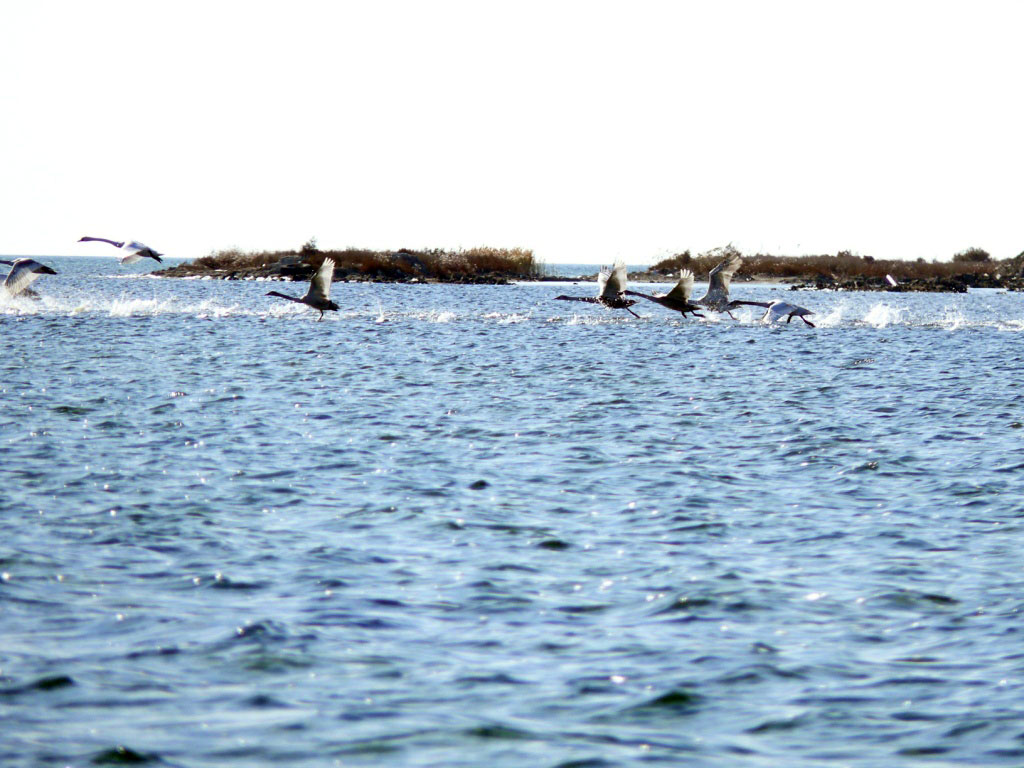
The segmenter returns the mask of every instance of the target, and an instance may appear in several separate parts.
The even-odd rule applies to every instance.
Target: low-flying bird
[[[117,241],[98,237],[84,236],[77,242],[98,241],[108,243],[125,252],[125,255],[120,258],[120,264],[130,264],[140,260],[145,257],[151,258],[158,262],[162,262],[162,254],[157,252],[151,248],[137,241]]]
[[[610,308],[625,309],[636,317],[640,316],[628,308],[637,303],[637,301],[623,298],[627,282],[627,273],[625,264],[620,260],[615,262],[611,271],[603,266],[597,276],[598,293],[597,297],[581,297],[562,295],[554,297],[558,300],[577,301],[601,304]]]
[[[695,302],[701,306],[712,311],[727,313],[731,318],[729,289],[732,277],[742,264],[742,258],[739,253],[733,252],[724,260],[710,270],[708,278],[709,283],[707,291],[704,296]]]
[[[290,296],[274,291],[270,291],[265,295],[278,297],[297,303],[302,303],[320,311],[320,316],[317,321],[322,320],[325,311],[330,310],[335,311],[339,309],[338,305],[329,299],[329,295],[335,264],[334,260],[330,258],[325,258],[311,280],[309,288],[304,296],[300,298]]]
[[[683,317],[689,312],[697,317],[705,317],[697,311],[703,309],[701,305],[690,300],[694,282],[694,275],[689,269],[681,269],[679,280],[669,293],[664,295],[651,295],[626,289],[623,294],[642,297],[672,310],[679,311]]]
[[[27,287],[41,275],[46,274],[56,275],[57,271],[30,258],[20,258],[13,261],[5,260],[0,260],[0,264],[6,264],[12,267],[7,276],[3,285],[6,292],[12,298],[21,295],[34,295],[34,293]]]
[[[730,301],[730,308],[735,308],[740,305],[751,305],[767,308],[761,319],[762,322],[771,323],[785,317],[788,324],[794,317],[798,317],[811,327],[815,327],[815,324],[807,320],[807,315],[814,315],[812,311],[785,301],[777,300],[770,302],[763,302],[740,300]]]

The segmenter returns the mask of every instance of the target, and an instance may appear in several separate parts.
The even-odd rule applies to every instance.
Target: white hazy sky
[[[220,248],[290,249],[315,235],[321,247],[527,247],[546,262],[647,262],[688,248],[696,252],[731,242],[744,252],[831,253],[845,249],[882,258],[942,258],[975,245],[1002,259],[1024,251],[1024,130],[1020,48],[1024,3],[1013,1],[699,2],[532,0],[193,2],[0,1],[0,254],[109,253],[104,244],[77,244],[80,235],[139,239],[171,256],[196,257]]]

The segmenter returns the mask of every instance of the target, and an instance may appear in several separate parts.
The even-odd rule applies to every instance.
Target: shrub
[[[685,266],[698,275],[704,274],[728,257],[734,255],[741,255],[739,250],[731,244],[715,248],[691,258],[689,250],[677,255],[661,261],[652,266],[651,270],[666,273],[676,271]]]
[[[691,264],[692,258],[690,251],[687,250],[682,253],[671,256],[658,262],[650,268],[655,271],[665,274],[673,273]]]
[[[957,253],[953,257],[953,262],[957,263],[988,262],[992,259],[987,251],[977,247],[973,247]]]
[[[740,273],[756,278],[809,279],[820,277],[841,280],[857,278],[884,278],[887,273],[899,280],[919,278],[945,278],[968,274],[980,274],[992,268],[988,262],[973,260],[935,261],[927,262],[919,257],[916,261],[894,259],[888,260],[856,255],[847,250],[834,255],[785,256],[765,254],[746,255]],[[730,246],[710,251],[693,258],[687,266],[693,270],[698,279],[705,279],[709,270],[719,263],[728,254],[737,251]],[[676,268],[674,258],[654,264],[651,271],[656,271],[665,266]]]

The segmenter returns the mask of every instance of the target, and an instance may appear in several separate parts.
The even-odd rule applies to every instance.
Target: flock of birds
[[[616,262],[611,270],[603,267],[598,276],[598,296],[586,297],[559,295],[555,300],[578,301],[596,303],[615,309],[624,309],[638,317],[630,307],[638,302],[625,296],[638,296],[680,313],[684,317],[688,314],[698,317],[705,317],[700,311],[713,311],[727,314],[734,319],[731,310],[743,305],[759,306],[766,310],[762,318],[762,322],[774,322],[783,318],[789,323],[794,317],[798,317],[811,327],[816,326],[806,317],[815,313],[805,308],[782,300],[767,302],[730,299],[730,280],[742,264],[742,257],[737,254],[732,254],[709,271],[707,291],[703,297],[695,300],[691,299],[694,283],[694,275],[689,269],[681,269],[678,281],[668,294],[651,295],[627,289],[627,271],[624,262]]]
[[[326,258],[314,275],[306,294],[301,297],[293,297],[272,290],[266,294],[304,304],[320,311],[319,320],[323,318],[324,312],[330,310],[337,311],[340,307],[328,298],[335,265],[334,259]],[[58,274],[52,268],[30,258],[22,258],[12,261],[0,259],[0,263],[12,266],[3,284],[7,296],[12,298],[21,296],[38,297],[29,285],[41,276]],[[151,258],[158,262],[162,262],[162,254],[138,241],[118,241],[102,237],[83,236],[78,242],[98,241],[108,243],[124,253],[119,260],[121,264],[130,264],[145,258]]]
[[[689,269],[682,269],[677,283],[668,294],[651,295],[627,289],[627,270],[623,261],[617,261],[611,270],[602,267],[597,280],[598,296],[590,297],[559,295],[556,300],[577,301],[595,303],[614,309],[625,309],[635,316],[639,317],[630,307],[638,302],[626,296],[641,297],[674,311],[703,318],[702,310],[725,313],[734,319],[731,310],[743,305],[759,306],[766,309],[762,322],[773,322],[785,318],[787,323],[797,316],[812,328],[814,324],[806,318],[814,313],[808,309],[780,300],[765,302],[730,299],[729,290],[732,277],[742,264],[742,256],[732,254],[709,271],[707,293],[700,299],[691,299],[695,277]],[[271,290],[267,295],[306,305],[320,312],[318,320],[322,320],[325,311],[337,311],[340,307],[329,298],[335,263],[332,258],[325,258],[313,276],[306,294],[299,298]],[[43,274],[57,275],[55,270],[30,258],[21,258],[14,261],[0,260],[2,264],[10,265],[11,269],[3,283],[8,296],[36,296],[28,286]],[[84,236],[78,242],[95,241],[107,242],[125,253],[119,262],[126,265],[147,257],[162,263],[161,254],[137,241],[119,241],[103,238]]]
[[[13,261],[0,259],[0,264],[12,266],[3,284],[6,293],[10,298],[22,296],[38,298],[37,294],[28,286],[44,274],[56,275],[57,271],[31,258],[20,258]],[[109,243],[125,253],[119,260],[122,265],[136,262],[146,257],[162,262],[162,254],[137,241],[117,241],[105,238],[84,236],[77,242],[98,241]]]

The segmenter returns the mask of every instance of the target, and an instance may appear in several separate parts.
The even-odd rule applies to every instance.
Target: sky
[[[103,243],[78,244],[81,235],[139,240],[171,256],[193,258],[221,249],[296,249],[313,236],[322,249],[529,247],[542,262],[646,263],[686,250],[697,253],[730,243],[745,253],[816,254],[846,250],[879,258],[944,259],[973,246],[1004,259],[1024,251],[1024,128],[1019,35],[1024,26],[1024,2],[998,0],[702,2],[531,0],[378,0],[363,2],[180,0],[174,3],[42,0],[0,2],[0,253],[31,255],[109,254]]]

